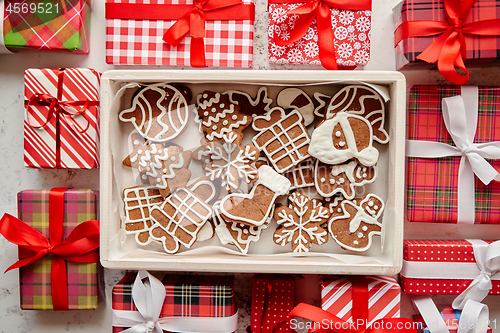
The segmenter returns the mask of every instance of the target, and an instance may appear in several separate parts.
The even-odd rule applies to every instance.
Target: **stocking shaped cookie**
[[[255,146],[251,145],[240,146],[235,143],[237,135],[229,132],[228,136],[224,135],[224,142],[211,142],[192,153],[195,159],[202,161],[205,175],[212,180],[221,179],[221,186],[229,192],[233,192],[239,188],[240,180],[249,183],[255,182],[258,176],[257,169],[251,164],[256,161],[259,156],[259,151]]]
[[[359,115],[368,120],[371,125],[373,130],[374,140],[383,144],[389,142],[389,136],[384,128],[385,112],[385,104],[382,98],[373,88],[362,85],[350,85],[345,87],[332,97],[326,109],[324,117],[327,119],[332,118],[340,112],[346,112]]]
[[[171,85],[161,83],[159,84],[147,85],[137,92],[133,98],[131,108],[124,110],[119,113],[119,119],[124,122],[129,122],[133,124],[136,129],[144,138],[158,142],[166,142],[178,136],[185,128],[188,122],[189,111],[188,106],[190,101],[186,100],[188,88],[183,86],[181,90]]]
[[[281,107],[275,107],[263,116],[255,117],[254,121],[252,125],[255,130],[260,132],[253,138],[254,145],[264,152],[270,162],[279,173],[284,173],[309,157],[308,149],[310,140],[309,134],[305,128],[302,116],[296,109],[287,114]]]
[[[223,219],[228,222],[236,222],[258,227],[263,225],[267,220],[273,208],[275,200],[280,196],[287,194],[291,185],[289,180],[275,171],[269,166],[263,165],[258,170],[259,177],[250,192],[246,194],[238,193],[232,193],[224,197],[220,203],[220,213]]]
[[[328,165],[317,160],[314,170],[314,184],[319,194],[323,197],[331,197],[337,194],[341,194],[347,199],[353,199],[355,195],[355,187],[375,182],[377,172],[376,164],[375,166],[368,167],[361,165],[355,160],[351,160],[342,164],[334,165]]]
[[[207,180],[202,180],[186,188],[179,188],[170,196],[165,201],[161,206],[153,207],[151,211],[151,217],[154,223],[150,230],[150,234],[151,238],[161,242],[166,252],[172,254],[180,251],[180,245],[190,248],[197,239],[198,235],[212,214],[212,207],[206,203],[213,199],[217,192],[213,183]]]
[[[314,120],[314,112],[315,106],[313,102],[309,96],[302,90],[297,88],[285,88],[278,94],[276,99],[279,106],[286,110],[292,109],[296,109],[303,117],[305,126],[310,125]]]
[[[274,217],[279,225],[274,234],[273,240],[277,244],[282,246],[291,243],[293,252],[309,252],[311,243],[318,245],[325,244],[328,240],[328,232],[320,226],[329,219],[329,211],[322,205],[321,201],[313,201],[303,194],[299,192],[294,192],[289,197],[289,206],[278,206],[275,210]]]
[[[343,163],[351,159],[355,158],[362,164],[366,166],[374,166],[378,160],[379,154],[377,149],[373,147],[373,135],[370,123],[362,117],[344,112],[340,112],[334,117],[323,121],[313,132],[309,148],[309,154],[324,163],[333,165]]]
[[[208,141],[224,141],[224,136],[233,133],[238,136],[234,143],[241,144],[243,137],[243,130],[252,123],[252,117],[241,113],[239,106],[231,103],[228,96],[218,93],[209,91],[205,91],[197,96],[197,104],[195,122],[199,123],[201,131],[204,133]]]
[[[336,210],[334,209],[331,217],[328,223],[328,229],[330,234],[341,247],[348,250],[358,252],[363,252],[369,249],[372,243],[372,237],[375,235],[381,235],[382,225],[378,220],[383,212],[384,204],[381,198],[373,194],[367,194],[357,205],[356,201],[343,200]]]
[[[123,193],[125,214],[124,229],[126,234],[133,234],[137,243],[141,245],[148,245],[151,241],[149,231],[153,223],[150,216],[151,210],[153,207],[158,206],[164,201],[157,188],[150,186],[138,186],[136,187],[128,188],[124,189]]]
[[[240,112],[246,115],[254,117],[258,115],[262,115],[269,111],[272,100],[268,96],[267,87],[260,87],[254,100],[248,93],[240,91],[230,90],[223,92],[222,94],[228,96],[230,103],[240,106]]]

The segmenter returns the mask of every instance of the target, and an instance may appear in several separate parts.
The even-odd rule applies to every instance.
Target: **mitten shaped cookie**
[[[381,235],[382,229],[382,225],[378,220],[383,212],[384,206],[382,199],[374,194],[367,194],[358,204],[357,201],[343,200],[337,208],[333,210],[332,215],[328,223],[328,229],[330,234],[339,245],[344,249],[356,252],[363,252],[369,249],[372,243],[372,239],[374,235]]]

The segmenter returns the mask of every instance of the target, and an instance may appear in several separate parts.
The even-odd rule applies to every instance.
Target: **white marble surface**
[[[98,170],[44,170],[28,169],[23,166],[23,73],[26,68],[59,67],[91,67],[101,71],[114,68],[105,64],[105,41],[104,0],[94,0],[91,23],[91,53],[87,55],[72,55],[52,53],[22,53],[15,55],[0,55],[0,160],[4,162],[1,167],[0,186],[3,190],[0,194],[0,213],[7,212],[17,215],[16,194],[19,190],[49,188],[56,186],[99,189]],[[19,307],[18,275],[15,270],[0,276],[0,332],[21,332],[57,333],[66,331],[77,332],[111,332],[111,288],[124,273],[116,270],[106,270],[104,278],[106,289],[106,300],[95,311],[77,311],[65,312],[43,311],[22,311]],[[391,9],[399,0],[373,0],[373,17],[371,60],[364,70],[395,70],[393,45],[393,26]],[[485,238],[500,237],[500,226],[489,226],[459,227],[452,225],[432,225],[412,224],[405,227],[405,236],[409,238],[428,237],[456,238],[473,237]],[[267,0],[256,0],[257,13],[255,27],[254,69],[292,69],[311,68],[307,66],[271,65],[267,62],[267,17],[266,12]],[[238,332],[244,332],[249,323],[250,275],[240,273],[236,278],[236,290],[240,300],[240,323]],[[318,303],[318,293],[317,276],[311,275],[298,278],[297,300]],[[471,69],[471,84],[498,85],[499,68],[478,69]],[[436,71],[409,71],[405,73],[409,85],[420,83],[437,84],[445,82]],[[17,248],[0,236],[0,272],[16,261]],[[495,333],[500,332],[500,296],[490,297],[485,302],[490,306],[491,320],[498,320],[497,327],[493,327]],[[407,298],[404,297],[402,303],[402,314],[407,317],[414,313]],[[450,303],[453,297],[435,297],[439,303]]]

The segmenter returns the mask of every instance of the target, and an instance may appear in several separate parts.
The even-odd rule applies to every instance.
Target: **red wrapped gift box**
[[[29,69],[25,71],[25,102],[26,114],[24,126],[24,164],[29,167],[46,168],[74,168],[89,169],[99,167],[99,158],[98,154],[99,142],[99,94],[100,74],[92,69],[74,68],[64,69]]]
[[[403,267],[401,273],[401,279],[403,291],[407,294],[451,294],[457,295],[463,292],[471,283],[476,278],[480,275],[480,270],[477,263],[472,242],[479,243],[479,246],[486,248],[491,241],[482,242],[475,240],[404,240]],[[487,266],[492,274],[492,288],[488,294],[500,294],[500,272],[495,272],[494,261],[492,267],[490,262]],[[496,269],[500,269],[500,265],[498,262]],[[500,258],[500,252],[496,255]],[[497,242],[497,248],[500,244]]]
[[[414,86],[409,89],[407,126],[407,145],[406,149],[407,161],[407,186],[406,213],[408,221],[417,222],[500,224],[500,181],[491,181],[487,186],[472,173],[468,175],[464,172],[460,177],[469,177],[463,185],[459,176],[459,169],[468,165],[463,160],[467,155],[467,150],[481,149],[487,144],[496,145],[498,151],[500,136],[500,121],[497,121],[500,108],[500,88],[492,87],[428,86]],[[463,98],[467,103],[477,100],[477,118],[473,143],[460,157],[459,148],[452,154],[443,155],[437,154],[432,157],[428,148],[431,143],[443,143],[449,145],[445,148],[455,149],[456,144],[445,124],[442,102],[443,98],[455,96],[464,96],[464,92],[468,96]],[[422,145],[418,141],[424,141],[424,153],[429,153],[428,157],[414,157],[418,155],[413,153],[412,144]],[[500,160],[486,160],[496,171],[500,170]],[[450,119],[457,120],[458,109],[449,111]],[[466,126],[474,127],[474,121],[466,120]],[[466,198],[459,203],[459,190]],[[469,135],[463,135],[460,141]],[[487,169],[483,165],[478,169]]]

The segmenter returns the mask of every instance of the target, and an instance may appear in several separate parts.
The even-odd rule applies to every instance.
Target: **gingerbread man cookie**
[[[382,229],[382,225],[378,220],[383,212],[384,206],[382,199],[374,194],[368,194],[357,204],[356,200],[352,201],[348,200],[343,200],[337,208],[333,210],[332,216],[328,222],[328,229],[330,234],[339,245],[344,249],[356,252],[363,252],[369,249],[372,243],[372,239],[374,235],[381,235]]]

